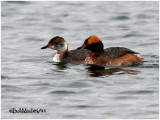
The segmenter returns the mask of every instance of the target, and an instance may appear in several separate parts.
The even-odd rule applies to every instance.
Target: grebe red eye
[[[49,47],[53,46],[54,44],[54,42],[50,44]]]

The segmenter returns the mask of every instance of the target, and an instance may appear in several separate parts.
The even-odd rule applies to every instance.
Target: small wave
[[[148,65],[143,65],[139,67],[141,68],[159,68],[159,64],[146,64]]]
[[[98,108],[107,107],[105,106],[96,106],[92,105],[94,106],[86,105],[76,105],[78,106],[74,106],[72,107],[81,108]]]
[[[156,91],[148,90],[140,90],[136,91],[128,91],[118,93],[120,94],[127,94],[138,95],[147,94],[154,93]]]
[[[3,25],[1,26],[3,30],[11,30],[15,28],[13,26]]]
[[[135,98],[135,96],[116,96],[115,99],[131,99]]]
[[[10,85],[2,85],[1,88],[6,91],[8,92],[9,91],[16,91],[21,92],[23,89],[19,87]]]
[[[44,41],[46,40],[42,38],[38,38],[34,36],[29,36],[31,37],[26,37],[26,39],[24,40],[29,41]]]
[[[64,118],[73,119],[75,118],[76,120],[77,116],[76,114],[66,114],[68,115],[63,115]]]
[[[127,34],[121,37],[123,38],[136,37],[145,37],[147,35],[144,35],[136,33],[131,33]]]
[[[7,3],[20,4],[30,4],[30,2],[26,1],[4,1]]]
[[[103,108],[107,106],[97,105],[98,106],[94,105],[75,105],[73,106],[66,106],[68,109],[68,107],[71,108],[84,108],[82,109],[89,108]]]
[[[65,86],[65,87],[78,88],[84,88],[92,86],[86,83],[80,82],[74,82],[66,85]]]
[[[153,55],[149,57],[155,58],[159,58],[159,56],[157,55]]]
[[[78,92],[70,91],[63,90],[59,90],[57,91],[53,91],[48,94],[76,94]]]
[[[29,84],[29,86],[52,86],[52,85],[46,82],[38,82],[40,83]]]
[[[141,66],[140,64],[140,68],[159,68],[159,56],[157,55],[142,55],[144,59],[143,62],[143,63]]]
[[[124,16],[112,17],[111,20],[129,20],[131,18],[127,16],[122,15]]]
[[[146,19],[151,18],[153,17],[145,14],[139,14],[135,16],[137,19]]]
[[[9,79],[9,77],[7,76],[1,75],[1,79]]]
[[[147,62],[147,60],[151,61],[149,60],[156,61],[154,60],[159,61],[159,56],[157,55],[142,55],[143,57]]]

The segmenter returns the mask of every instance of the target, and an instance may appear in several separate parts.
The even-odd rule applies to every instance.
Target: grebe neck
[[[62,62],[63,58],[65,58],[67,54],[68,50],[68,46],[66,42],[64,42],[63,45],[64,46],[62,46],[57,49],[57,53],[56,54],[53,58],[53,61],[56,62]]]

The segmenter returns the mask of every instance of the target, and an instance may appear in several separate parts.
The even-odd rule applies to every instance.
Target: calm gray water
[[[159,38],[158,25],[159,17],[158,2],[2,2],[2,39],[1,46],[2,55],[1,59],[2,63],[1,73],[2,83],[1,90],[2,88],[2,118],[49,118],[114,118],[158,118],[159,114],[158,104],[159,92],[159,52],[158,48]],[[52,57],[57,52],[50,49],[43,50],[39,49],[44,45],[46,45],[51,38],[58,35],[64,37],[69,45],[69,50],[78,48],[91,34],[97,35],[103,41],[105,48],[113,46],[120,46],[129,48],[140,53],[144,58],[144,64],[139,66],[129,67],[107,67],[103,68],[85,65],[62,64],[52,63]],[[13,108],[46,109],[46,113],[10,113],[9,110]]]

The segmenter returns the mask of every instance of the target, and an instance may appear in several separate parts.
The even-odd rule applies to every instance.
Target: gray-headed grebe
[[[69,51],[68,50],[68,46],[63,37],[55,36],[57,37],[53,37],[48,43],[48,44],[41,48],[42,49],[50,48],[54,50],[57,50],[57,52],[55,56],[53,57],[53,61],[56,62],[65,62],[77,64],[81,64],[85,63],[85,59],[86,57],[90,52],[90,51],[83,48],[81,49],[77,49]]]

